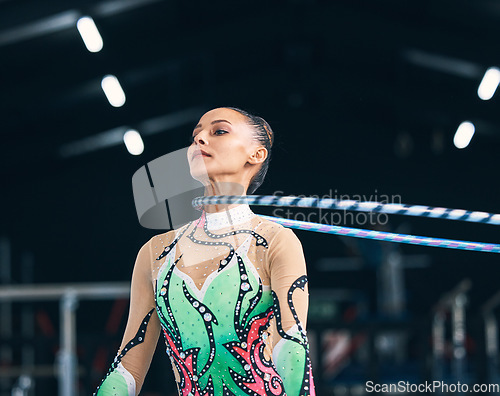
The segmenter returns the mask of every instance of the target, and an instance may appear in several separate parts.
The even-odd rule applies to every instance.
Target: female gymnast
[[[200,217],[179,228],[153,237],[140,248],[132,276],[129,316],[121,345],[113,363],[94,395],[139,395],[161,331],[165,339],[166,351],[171,361],[179,396],[302,395],[315,395],[306,328],[308,305],[308,291],[306,265],[301,242],[292,230],[254,214],[247,203],[203,205]],[[203,115],[193,132],[192,143],[187,152],[191,175],[205,185],[205,195],[251,195],[262,183],[268,169],[274,137],[272,129],[264,119],[237,108],[223,107],[211,110]]]

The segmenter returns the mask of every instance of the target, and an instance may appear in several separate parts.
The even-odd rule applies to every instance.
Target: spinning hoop
[[[250,195],[248,196],[214,196],[198,197],[192,200],[192,206],[197,209],[207,204],[231,204],[246,203],[250,205],[267,206],[277,206],[332,209],[383,213],[422,217],[428,217],[496,225],[500,225],[500,214],[444,208],[439,208],[416,205],[394,204],[384,204],[376,202],[364,202],[349,200],[323,199],[317,198],[303,198],[290,196],[284,197],[261,195]],[[393,242],[435,247],[495,253],[500,253],[500,244],[486,243],[418,236],[339,226],[322,224],[264,215],[258,215],[264,218],[290,228],[346,236]]]

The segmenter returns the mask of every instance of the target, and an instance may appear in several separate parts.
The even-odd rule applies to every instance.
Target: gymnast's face
[[[251,179],[257,170],[258,165],[264,160],[267,152],[263,153],[264,148],[253,138],[254,132],[252,126],[248,124],[245,116],[234,110],[225,108],[216,108],[205,113],[201,118],[192,133],[192,143],[188,150],[187,156],[190,165],[191,175],[205,185],[210,182],[224,182],[237,183],[247,189]]]

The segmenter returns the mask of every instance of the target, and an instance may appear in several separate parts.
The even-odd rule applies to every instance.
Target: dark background
[[[499,65],[500,2],[463,0],[425,1],[324,1],[318,0],[213,2],[144,0],[122,1],[66,1],[0,0],[1,208],[0,233],[11,242],[12,283],[41,283],[129,281],[138,249],[158,231],[141,228],[137,219],[130,178],[144,164],[164,154],[187,146],[194,126],[206,110],[221,106],[237,106],[262,116],[272,125],[276,138],[269,174],[257,194],[320,195],[335,194],[369,196],[398,195],[403,203],[498,212],[498,159],[500,147],[500,118],[498,94],[488,101],[480,101],[476,90],[487,67]],[[419,255],[426,264],[404,270],[405,300],[404,319],[426,325],[436,301],[464,278],[472,280],[467,309],[471,321],[472,357],[481,349],[480,306],[498,290],[499,258],[496,254],[399,245],[403,257]],[[369,263],[372,245],[345,241],[333,236],[297,230],[308,264],[311,296],[315,289],[352,289],[366,291],[369,302],[368,317],[378,319],[376,265]],[[393,215],[386,229],[410,234],[498,243],[500,234],[495,226],[408,217]],[[131,156],[122,143],[71,156],[61,154],[68,145],[119,127],[145,128],[145,121],[164,116],[176,117],[177,122],[159,122],[156,132],[143,136],[146,151],[140,156]],[[88,393],[104,373],[90,367],[112,303],[81,303],[78,319],[81,356],[88,368],[80,390]],[[168,360],[160,347],[144,389],[161,394],[174,389]],[[98,53],[87,52],[72,19],[91,14],[104,40],[104,49]],[[128,99],[121,109],[110,106],[99,85],[105,74],[117,75]],[[321,258],[360,257],[363,263],[358,269],[324,272],[317,264]],[[477,130],[469,146],[461,151],[452,144],[457,125],[466,120],[473,121]],[[33,276],[26,275],[19,258],[27,251],[34,256]],[[57,329],[57,304],[33,304],[44,311]],[[107,357],[111,363],[125,324],[126,312]],[[41,380],[38,390],[49,389],[56,381]],[[54,17],[65,17],[68,22],[57,28]],[[253,207],[256,213],[272,214],[268,208]],[[471,373],[482,376],[480,368]],[[344,316],[334,322],[342,324]]]

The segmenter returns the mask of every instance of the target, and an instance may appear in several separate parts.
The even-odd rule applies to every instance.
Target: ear
[[[258,164],[263,163],[266,159],[268,155],[268,150],[263,146],[258,146],[255,150],[250,156],[248,160],[249,164]]]

